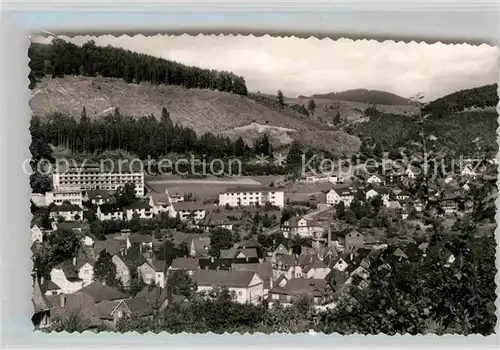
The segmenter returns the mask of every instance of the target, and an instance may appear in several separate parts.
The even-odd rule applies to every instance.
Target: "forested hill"
[[[467,109],[474,108],[482,109],[490,107],[496,107],[499,100],[497,90],[497,84],[492,84],[470,89],[462,90],[456,92],[435,100],[427,104],[423,109],[423,114],[430,114],[435,117],[441,117],[458,112],[461,112]]]
[[[105,77],[122,78],[129,83],[149,82],[155,85],[176,85],[188,88],[197,88],[217,90],[246,96],[248,92],[244,78],[229,72],[212,70],[189,66],[176,62],[110,46],[103,47],[95,45],[94,41],[89,41],[80,47],[72,43],[67,42],[61,39],[54,39],[51,44],[32,43],[28,51],[30,61],[29,65],[31,70],[29,77],[31,90],[44,76],[61,77],[68,75],[80,75],[92,77],[99,75]]]
[[[322,94],[316,94],[311,96],[311,98],[320,99],[329,99],[335,101],[344,101],[359,102],[378,105],[408,105],[414,103],[410,100],[402,97],[395,94],[384,91],[375,90],[359,89],[353,89],[340,92],[334,92]],[[298,96],[301,98],[305,96]]]

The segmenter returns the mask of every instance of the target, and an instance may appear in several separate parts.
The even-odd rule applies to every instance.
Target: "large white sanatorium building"
[[[128,164],[123,164],[120,168],[118,164],[114,167],[109,166],[105,169],[101,167],[101,164],[85,164],[74,167],[70,167],[53,173],[53,188],[56,190],[76,187],[82,190],[93,190],[97,189],[113,191],[127,183],[131,183],[135,184],[135,195],[139,197],[144,197],[144,174],[142,169],[132,169],[133,167]]]
[[[282,208],[284,207],[284,191],[273,187],[255,187],[250,186],[248,187],[244,187],[228,188],[226,191],[219,194],[219,205],[223,206],[228,205],[232,207],[245,206],[253,206],[258,205],[263,206],[267,203]]]

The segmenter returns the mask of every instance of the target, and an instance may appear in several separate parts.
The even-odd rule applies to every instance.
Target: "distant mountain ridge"
[[[411,100],[386,91],[362,89],[354,89],[338,92],[333,92],[322,94],[315,94],[309,97],[300,95],[299,98],[328,99],[335,101],[344,101],[359,102],[378,105],[409,105],[415,103]]]

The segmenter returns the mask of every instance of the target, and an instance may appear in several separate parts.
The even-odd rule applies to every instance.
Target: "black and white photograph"
[[[72,332],[265,333],[385,334],[492,335],[497,322],[495,277],[497,173],[498,47],[466,44],[240,35],[81,35],[70,37],[48,31],[30,38],[29,63],[31,159],[24,160],[23,169],[31,187],[29,232],[33,267],[31,274],[33,330],[46,333]]]

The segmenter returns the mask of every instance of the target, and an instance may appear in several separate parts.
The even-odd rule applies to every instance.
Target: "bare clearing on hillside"
[[[324,128],[319,124],[306,118],[299,118],[261,104],[243,96],[205,89],[187,89],[177,86],[169,86],[146,84],[127,84],[124,80],[99,77],[65,76],[66,77],[53,79],[46,77],[33,90],[30,106],[34,115],[44,116],[50,113],[59,112],[78,118],[84,106],[90,118],[101,118],[110,113],[117,107],[123,115],[128,115],[136,117],[152,115],[159,117],[164,106],[168,109],[172,120],[194,129],[198,134],[208,132],[226,135],[231,138],[242,136],[245,141],[250,144],[263,132],[268,131],[271,135],[271,139],[277,146],[288,145],[294,138],[312,147],[331,150],[336,153],[349,155],[357,151],[360,145],[359,139],[342,131],[332,131]],[[260,126],[267,126],[266,131]]]

